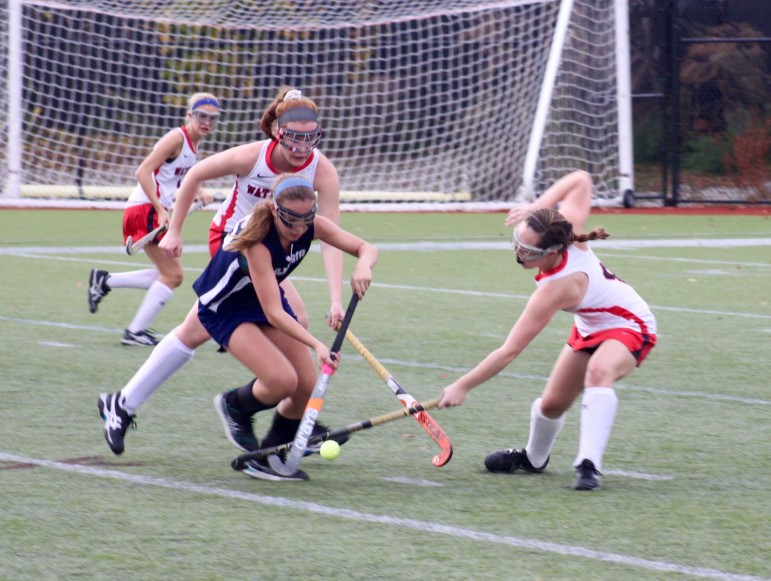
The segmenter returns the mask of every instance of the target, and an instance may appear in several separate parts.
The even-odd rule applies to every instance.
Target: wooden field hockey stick
[[[267,459],[270,466],[275,472],[288,477],[296,473],[307,448],[314,427],[323,404],[330,380],[335,371],[334,367],[325,363],[307,404],[293,441],[291,449],[284,462],[277,454],[270,454]],[[353,293],[343,320],[332,345],[330,349],[331,353],[338,353],[342,345],[346,331],[349,325],[358,302],[358,295]]]
[[[167,223],[154,229],[144,236],[135,242],[130,235],[126,241],[126,251],[128,255],[133,256],[137,254],[142,250],[160,234],[164,232],[167,228]],[[187,213],[188,215],[191,213],[203,208],[205,204],[202,199],[196,199],[191,206]]]
[[[364,430],[433,408],[437,407],[440,399],[434,399],[424,403],[416,403],[413,407],[404,408],[365,420],[359,421],[337,429],[313,435],[308,441],[309,445],[351,434],[358,431]],[[237,471],[241,471],[248,460],[262,458],[271,454],[275,454],[286,451],[292,448],[293,443],[291,442],[257,450],[240,455],[231,462],[231,467]]]
[[[404,406],[408,408],[413,407],[417,402],[390,373],[369,351],[352,332],[346,330],[345,337],[357,351],[391,389]],[[433,457],[432,464],[437,467],[442,467],[450,461],[453,453],[453,449],[451,441],[439,425],[425,410],[413,415],[413,416],[440,448],[441,452]]]

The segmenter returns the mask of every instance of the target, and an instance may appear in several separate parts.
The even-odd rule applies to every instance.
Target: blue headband
[[[203,105],[213,105],[219,108],[219,104],[216,99],[206,97],[206,98],[201,99],[193,104],[191,110],[194,110]]]
[[[285,190],[292,187],[305,187],[313,191],[313,185],[307,178],[296,176],[284,180],[277,186],[273,190],[273,197],[276,198]]]

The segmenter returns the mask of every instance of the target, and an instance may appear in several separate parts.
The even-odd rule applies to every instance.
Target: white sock
[[[128,330],[134,333],[147,329],[160,311],[173,294],[173,289],[159,281],[154,281],[148,290],[134,318],[128,328]]]
[[[128,413],[133,415],[136,409],[144,403],[157,388],[181,368],[188,361],[193,357],[195,351],[184,345],[177,337],[175,333],[171,332],[164,337],[155,347],[149,357],[121,391],[121,404]]]
[[[581,404],[580,430],[578,455],[574,464],[576,467],[585,459],[591,460],[597,470],[601,471],[603,455],[610,436],[617,408],[618,399],[614,389],[606,387],[587,387],[584,391]]]
[[[559,418],[554,419],[544,416],[541,411],[541,406],[542,398],[538,397],[533,403],[531,407],[531,418],[529,439],[525,448],[529,460],[535,468],[540,468],[545,464],[549,456],[554,443],[565,422],[566,414],[563,413]]]
[[[157,280],[160,275],[159,271],[155,269],[146,269],[142,270],[122,273],[112,273],[108,275],[107,284],[111,289],[116,288],[133,288],[148,289]]]

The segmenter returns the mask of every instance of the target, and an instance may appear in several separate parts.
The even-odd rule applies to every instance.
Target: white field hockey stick
[[[313,435],[307,442],[313,444],[343,436],[347,436],[355,432],[367,429],[393,421],[428,409],[432,409],[438,406],[440,399],[434,399],[427,402],[418,404],[409,408],[404,408],[365,420],[353,423],[341,428]],[[242,470],[247,460],[262,458],[269,455],[279,453],[291,449],[293,443],[289,442],[267,448],[256,450],[239,456],[231,462],[232,468],[237,471]]]
[[[156,238],[159,234],[163,233],[167,229],[167,225],[163,225],[154,229],[144,236],[135,242],[130,235],[126,241],[126,251],[128,255],[133,256],[137,254]],[[202,209],[205,205],[203,201],[199,198],[194,201],[187,213],[188,215],[193,212]]]
[[[331,378],[336,369],[328,364],[324,364],[320,375],[315,385],[305,409],[290,449],[285,462],[276,454],[268,455],[268,463],[275,472],[285,476],[290,476],[296,473],[307,448],[310,437],[324,402],[324,398]],[[330,350],[333,353],[338,353],[342,345],[346,331],[349,325],[358,301],[358,295],[353,293],[342,322]]]
[[[406,408],[411,408],[418,403],[389,372],[350,331],[346,331],[345,337],[389,387]],[[440,426],[425,410],[413,415],[413,416],[440,448],[441,452],[433,457],[432,464],[437,467],[442,467],[450,461],[453,451],[452,443]]]
[[[167,226],[164,224],[152,230],[135,242],[130,235],[126,241],[126,251],[128,255],[133,256],[137,254],[156,238],[155,237],[166,230]]]

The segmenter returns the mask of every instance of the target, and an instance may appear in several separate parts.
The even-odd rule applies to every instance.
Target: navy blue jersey
[[[223,250],[231,240],[232,233],[226,239],[198,279],[193,283],[193,288],[199,298],[199,319],[212,337],[221,345],[226,347],[233,331],[242,323],[269,324],[252,284],[246,258],[238,252]],[[309,251],[314,235],[314,227],[312,223],[305,233],[287,251],[283,248],[274,222],[271,222],[270,229],[261,243],[266,246],[270,253],[277,284],[284,280],[300,263]],[[284,291],[280,289],[284,310],[296,318],[284,297]],[[235,228],[234,233],[240,232],[240,228]]]

